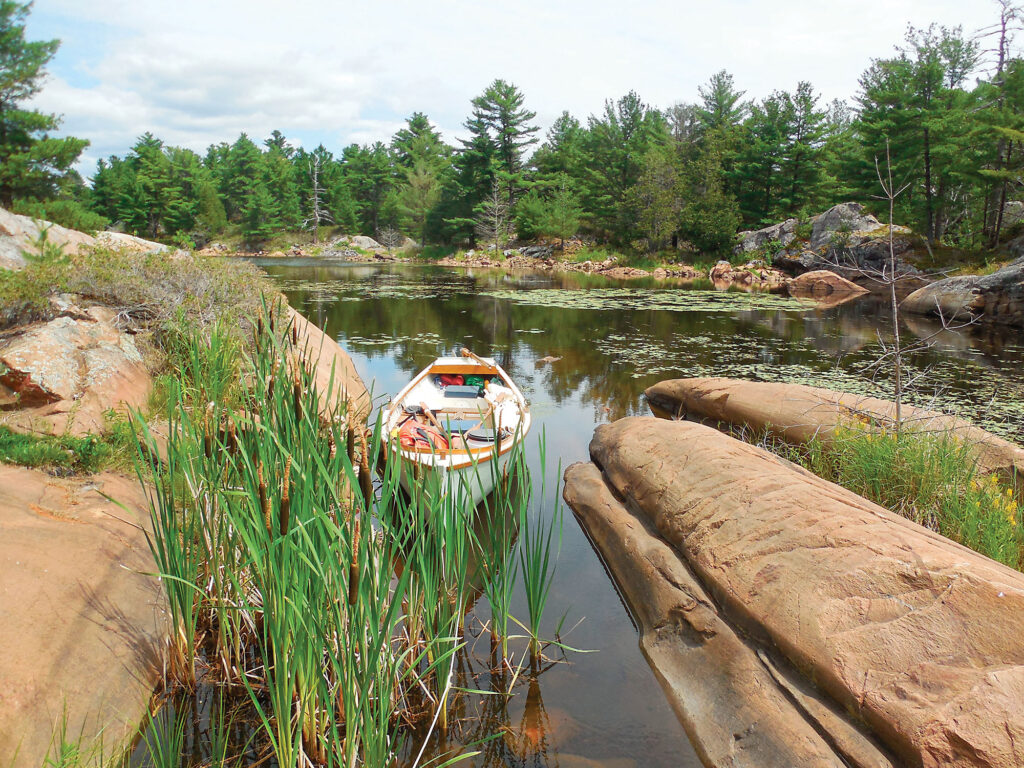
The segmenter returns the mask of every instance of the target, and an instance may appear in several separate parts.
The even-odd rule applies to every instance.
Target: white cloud
[[[661,0],[486,3],[457,0],[374,2],[315,0],[179,0],[173,6],[153,0],[38,0],[29,33],[41,37],[58,28],[66,44],[52,66],[55,76],[37,101],[42,108],[65,114],[65,131],[92,139],[86,170],[91,170],[97,157],[122,152],[147,129],[169,142],[201,150],[214,141],[232,140],[243,130],[260,139],[275,127],[308,143],[322,141],[335,152],[352,141],[386,140],[411,111],[425,111],[451,138],[459,132],[472,98],[497,76],[518,84],[544,128],[565,108],[582,118],[632,88],[657,107],[697,98],[697,86],[719,69],[728,69],[751,97],[763,97],[776,88],[792,89],[800,79],[810,80],[826,99],[853,96],[858,77],[873,57],[889,55],[908,24],[962,24],[968,32],[995,19],[995,4],[957,0],[738,0],[665,2]]]

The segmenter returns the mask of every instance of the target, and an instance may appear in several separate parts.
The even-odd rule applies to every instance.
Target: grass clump
[[[117,467],[130,466],[134,440],[133,430],[127,422],[110,418],[104,436],[87,436],[22,434],[0,425],[0,462],[32,468],[43,468],[62,474],[89,474]]]
[[[815,438],[796,452],[796,459],[813,472],[972,549],[1018,570],[1024,570],[1024,526],[1021,519],[1020,501],[1012,485],[1002,482],[998,476],[979,473],[973,447],[950,434],[916,433],[908,430],[876,432],[847,425],[826,439]]]

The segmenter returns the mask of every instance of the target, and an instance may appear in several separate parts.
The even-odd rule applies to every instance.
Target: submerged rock
[[[147,544],[148,502],[138,482],[106,473],[83,481],[59,480],[39,471],[0,465],[0,642],[0,750],[5,768],[39,768],[66,718],[66,732],[87,754],[94,739],[101,738],[107,757],[136,734],[161,673],[160,659],[166,635],[162,586],[152,574],[157,569]]]
[[[778,651],[842,709],[863,721],[900,759],[914,765],[983,768],[1015,768],[1024,762],[1024,576],[815,476],[770,453],[699,424],[635,417],[598,427],[589,449],[607,484],[627,507],[672,545],[733,623]],[[566,484],[567,498],[580,490],[574,481]]]
[[[953,277],[938,281],[914,291],[903,301],[901,308],[910,313],[937,315],[948,321],[976,320],[1024,327],[1024,259],[1019,259],[1013,263],[991,274],[982,276],[976,275]]]
[[[25,430],[81,435],[104,432],[106,411],[143,407],[149,399],[152,381],[132,336],[118,330],[113,310],[97,306],[82,310],[69,305],[62,316],[51,321],[15,331],[0,339],[0,408],[7,412],[0,422]]]
[[[767,430],[791,442],[806,442],[815,436],[827,439],[839,425],[857,424],[870,429],[892,428],[895,421],[895,404],[887,400],[795,384],[750,381],[712,377],[665,380],[647,389],[645,395],[655,414],[667,418],[683,418],[742,426],[758,432]],[[992,434],[960,418],[904,404],[901,409],[905,428],[928,433],[949,433],[972,445],[977,457],[979,472],[998,473],[1024,487],[1024,448]]]

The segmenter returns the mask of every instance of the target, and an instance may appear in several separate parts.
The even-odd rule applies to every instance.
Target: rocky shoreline
[[[1024,724],[1018,704],[1024,699],[1024,649],[1017,640],[1024,629],[1024,575],[880,507],[777,456],[702,424],[679,419],[677,400],[684,398],[688,415],[718,414],[735,393],[700,389],[700,399],[663,386],[653,401],[676,408],[672,420],[633,416],[598,428],[590,445],[591,463],[571,465],[565,473],[564,498],[587,530],[639,623],[641,646],[693,743],[710,764],[852,766],[940,765],[967,768],[1014,768],[1024,762]],[[745,402],[724,414],[749,425],[757,408],[778,427],[780,393],[760,392],[760,405]]]

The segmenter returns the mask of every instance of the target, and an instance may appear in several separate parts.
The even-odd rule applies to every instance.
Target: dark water
[[[551,513],[558,501],[558,468],[587,458],[587,446],[595,425],[627,415],[648,413],[641,396],[645,387],[668,377],[718,375],[799,382],[885,396],[889,393],[888,372],[869,369],[893,329],[885,302],[870,298],[825,310],[776,296],[689,289],[650,282],[612,282],[586,275],[509,274],[498,272],[387,265],[310,265],[306,261],[260,263],[282,285],[293,305],[334,336],[350,352],[363,379],[381,401],[438,355],[456,353],[462,345],[499,360],[529,398],[535,421],[533,440],[544,434],[547,452],[545,507]],[[565,614],[565,643],[594,653],[571,653],[531,682],[524,678],[509,703],[469,694],[462,700],[468,724],[461,737],[504,732],[471,765],[645,766],[696,766],[700,763],[639,650],[636,633],[607,573],[571,514],[566,514],[555,584],[547,611],[551,631]],[[921,375],[911,399],[963,414],[1008,437],[1024,440],[1024,342],[1019,331],[943,332],[927,321],[915,320],[902,328],[910,341],[928,337],[931,347],[913,356],[911,370]],[[489,687],[485,664],[474,666],[471,654],[460,682],[467,687]],[[534,480],[544,475],[535,451],[531,451]],[[546,356],[562,358],[552,363],[539,362]]]

